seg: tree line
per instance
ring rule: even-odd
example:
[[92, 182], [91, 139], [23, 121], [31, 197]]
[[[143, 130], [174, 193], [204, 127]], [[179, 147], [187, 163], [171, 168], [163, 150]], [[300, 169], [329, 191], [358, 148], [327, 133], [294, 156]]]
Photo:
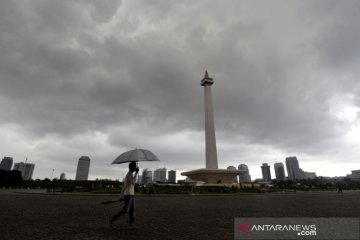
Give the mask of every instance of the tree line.
[[20, 171], [16, 170], [11, 170], [11, 171], [0, 169], [0, 187], [17, 187], [21, 186], [23, 181], [22, 174]]

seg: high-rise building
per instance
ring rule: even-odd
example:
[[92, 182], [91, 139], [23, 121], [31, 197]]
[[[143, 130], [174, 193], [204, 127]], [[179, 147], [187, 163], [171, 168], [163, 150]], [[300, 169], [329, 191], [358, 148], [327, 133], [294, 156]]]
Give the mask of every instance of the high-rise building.
[[168, 182], [171, 183], [176, 183], [176, 172], [177, 171], [171, 170], [169, 171], [168, 172]]
[[271, 178], [270, 167], [267, 163], [263, 163], [261, 167], [262, 171], [263, 180], [266, 181], [271, 181]]
[[[229, 170], [237, 170], [236, 167], [232, 166], [230, 166], [226, 169]], [[237, 176], [233, 179], [232, 183], [238, 183], [238, 177]]]
[[153, 172], [149, 170], [147, 168], [143, 170], [142, 175], [142, 181], [141, 181], [143, 185], [147, 185], [153, 182]]
[[0, 167], [0, 169], [10, 171], [12, 167], [13, 163], [13, 158], [9, 157], [4, 157], [1, 162]]
[[276, 178], [277, 181], [284, 181], [285, 179], [285, 171], [284, 164], [282, 163], [276, 163], [275, 162], [274, 167]]
[[90, 158], [87, 156], [81, 156], [78, 161], [77, 169], [76, 174], [75, 180], [87, 181], [88, 179], [90, 164]]
[[29, 163], [19, 162], [21, 163], [15, 163], [14, 166], [13, 170], [17, 170], [21, 172], [22, 174], [23, 180], [28, 180], [32, 179], [33, 172], [35, 167], [35, 164]]
[[239, 182], [242, 183], [247, 183], [251, 182], [251, 175], [249, 174], [249, 170], [247, 165], [245, 164], [241, 164], [238, 166], [238, 170], [242, 172], [241, 173], [239, 176]]
[[23, 175], [23, 179], [25, 180], [29, 180], [32, 179], [33, 171], [34, 173], [35, 164], [30, 163], [26, 163], [25, 166], [25, 168], [22, 174]]
[[291, 157], [287, 157], [286, 160], [286, 166], [288, 174], [288, 179], [294, 181], [301, 179], [302, 179], [300, 170], [298, 161], [295, 155]]
[[154, 179], [153, 177], [154, 182], [166, 182], [166, 168], [160, 168], [155, 170], [154, 171]]
[[66, 178], [66, 174], [65, 173], [61, 173], [60, 176], [60, 180], [65, 180]]

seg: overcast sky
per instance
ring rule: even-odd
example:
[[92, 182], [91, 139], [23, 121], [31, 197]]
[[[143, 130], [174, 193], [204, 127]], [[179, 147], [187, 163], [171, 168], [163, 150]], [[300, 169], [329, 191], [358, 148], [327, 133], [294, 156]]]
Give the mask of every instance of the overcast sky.
[[0, 157], [11, 156], [15, 162], [28, 161], [36, 164], [33, 178], [50, 178], [54, 168], [54, 177], [65, 171], [67, 178], [74, 179], [78, 159], [84, 154], [91, 158], [90, 178], [123, 178], [127, 165], [113, 166], [109, 164], [120, 154], [135, 147], [149, 149], [162, 160], [157, 163], [142, 163], [140, 167], [175, 169], [179, 172], [205, 167], [203, 88], [200, 83], [206, 68], [216, 83], [212, 86], [219, 167], [225, 168], [231, 165], [248, 164], [253, 179], [261, 177], [261, 163], [269, 163], [274, 178], [273, 163], [284, 162], [287, 156], [297, 156], [301, 168], [306, 171], [314, 171], [321, 176], [343, 176], [360, 167], [360, 1], [284, 1], [239, 1], [203, 1], [155, 0], [151, 1], [73, 0], [6, 0], [0, 3]]

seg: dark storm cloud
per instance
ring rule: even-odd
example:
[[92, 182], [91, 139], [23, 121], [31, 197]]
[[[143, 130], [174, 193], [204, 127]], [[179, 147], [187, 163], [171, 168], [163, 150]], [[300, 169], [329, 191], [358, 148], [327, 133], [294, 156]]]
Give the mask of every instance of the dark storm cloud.
[[[124, 38], [107, 37], [100, 41], [96, 37], [82, 32], [83, 27], [88, 28], [90, 23], [75, 14], [70, 3], [62, 4], [50, 2], [34, 7], [36, 17], [30, 17], [23, 20], [36, 22], [36, 27], [40, 32], [36, 34], [26, 34], [25, 39], [19, 38], [4, 43], [9, 50], [4, 58], [10, 67], [4, 66], [2, 87], [4, 95], [19, 100], [19, 107], [12, 109], [7, 116], [7, 121], [21, 122], [24, 127], [43, 134], [54, 132], [59, 134], [81, 132], [101, 128], [110, 124], [125, 123], [131, 119], [145, 117], [151, 119], [157, 125], [164, 125], [159, 121], [172, 121], [171, 117], [184, 112], [186, 106], [190, 105], [189, 95], [194, 95], [191, 90], [191, 82], [192, 76], [188, 77], [189, 68], [183, 61], [184, 57], [180, 51], [168, 44], [156, 44], [160, 37], [152, 39], [129, 40]], [[20, 112], [26, 116], [26, 123], [16, 117]], [[60, 4], [62, 7], [56, 7], [52, 4]], [[73, 42], [77, 42], [76, 46], [72, 46]], [[21, 105], [21, 98], [25, 101]]]
[[329, 67], [339, 70], [356, 67], [360, 64], [359, 54], [360, 34], [357, 30], [357, 23], [360, 19], [359, 13], [360, 5], [359, 1], [348, 1], [346, 5], [336, 1], [330, 1], [326, 2], [318, 2], [310, 12], [315, 14], [310, 19], [316, 21], [315, 24], [321, 25], [320, 33], [314, 45], [319, 49], [320, 61], [329, 65]]
[[[165, 158], [168, 163], [186, 166], [193, 164], [194, 158], [201, 158], [203, 139], [198, 138], [203, 131], [203, 92], [200, 81], [206, 68], [215, 80], [213, 91], [217, 135], [220, 146], [231, 151], [239, 151], [250, 159], [254, 159], [254, 146], [262, 146], [285, 153], [313, 154], [328, 153], [336, 146], [344, 144], [338, 141], [351, 127], [346, 121], [339, 121], [337, 114], [346, 105], [359, 106], [358, 59], [359, 32], [357, 28], [359, 4], [355, 1], [340, 5], [335, 2], [296, 2], [230, 1], [225, 3], [216, 1], [38, 1], [5, 1], [0, 4], [0, 110], [5, 113], [0, 115], [0, 126], [16, 125], [21, 133], [34, 140], [49, 139], [63, 145], [66, 138], [70, 143], [82, 140], [92, 146], [102, 141], [106, 146], [101, 148], [106, 154], [96, 153], [100, 158], [112, 156], [111, 152], [134, 147], [149, 146]], [[74, 154], [87, 151], [81, 147], [71, 149], [67, 146], [59, 146], [43, 155], [47, 157], [65, 149]], [[44, 142], [36, 151], [45, 151], [47, 146]], [[221, 153], [231, 158], [237, 154]], [[86, 137], [100, 140], [85, 140]]]

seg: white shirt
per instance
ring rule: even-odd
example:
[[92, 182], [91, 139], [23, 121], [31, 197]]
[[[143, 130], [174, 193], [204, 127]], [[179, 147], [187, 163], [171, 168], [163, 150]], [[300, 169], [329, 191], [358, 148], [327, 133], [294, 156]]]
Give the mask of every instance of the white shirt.
[[134, 188], [137, 176], [137, 174], [136, 172], [134, 176], [133, 173], [129, 172], [128, 172], [126, 176], [124, 181], [124, 185], [122, 189], [120, 197], [123, 197], [125, 195], [134, 195]]

